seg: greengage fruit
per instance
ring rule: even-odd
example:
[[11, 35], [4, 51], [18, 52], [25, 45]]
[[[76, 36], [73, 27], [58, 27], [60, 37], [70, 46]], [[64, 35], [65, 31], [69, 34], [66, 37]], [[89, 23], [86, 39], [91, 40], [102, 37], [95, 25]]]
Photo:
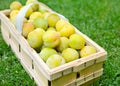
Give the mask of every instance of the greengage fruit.
[[48, 23], [45, 19], [41, 18], [37, 17], [39, 18], [34, 19], [33, 24], [36, 28], [44, 28], [42, 29], [46, 30], [48, 26]]
[[28, 35], [31, 31], [35, 30], [34, 29], [34, 25], [32, 23], [28, 22], [29, 23], [24, 23], [23, 26], [22, 30], [22, 34], [26, 39]]
[[72, 34], [69, 39], [69, 45], [71, 48], [78, 49], [82, 49], [85, 45], [85, 41], [84, 37], [78, 34]]
[[60, 37], [60, 44], [55, 48], [60, 52], [61, 52], [65, 49], [69, 47], [68, 42], [69, 44], [69, 41], [67, 37]]
[[80, 57], [84, 57], [88, 56], [97, 52], [95, 48], [95, 47], [89, 45], [85, 46], [85, 47], [81, 49], [80, 53]]
[[38, 18], [42, 18], [42, 14], [39, 12], [33, 12], [30, 16], [29, 20], [32, 22], [34, 21], [34, 19]]
[[20, 2], [16, 1], [15, 1], [11, 3], [10, 6], [10, 10], [20, 10], [22, 6], [22, 4]]
[[36, 29], [32, 31], [28, 34], [27, 40], [31, 47], [35, 49], [38, 48], [40, 48], [41, 47], [43, 43], [41, 31], [38, 29]]
[[55, 49], [46, 47], [47, 48], [43, 48], [40, 52], [39, 54], [42, 59], [46, 62], [49, 57], [54, 54], [57, 54], [57, 51]]
[[62, 56], [65, 60], [66, 62], [70, 62], [79, 58], [79, 54], [78, 54], [77, 50], [76, 50], [72, 48], [66, 48], [66, 49], [62, 51]]
[[59, 46], [60, 40], [60, 34], [57, 32], [53, 30], [49, 30], [45, 32], [43, 36], [44, 45], [48, 47], [55, 48], [58, 44]]
[[56, 23], [60, 20], [60, 18], [57, 14], [51, 13], [53, 14], [48, 15], [47, 19], [49, 27], [50, 26], [51, 27], [55, 27]]
[[54, 68], [59, 66], [65, 64], [65, 61], [63, 57], [57, 54], [55, 54], [51, 56], [47, 59], [46, 63], [49, 67], [50, 68]]

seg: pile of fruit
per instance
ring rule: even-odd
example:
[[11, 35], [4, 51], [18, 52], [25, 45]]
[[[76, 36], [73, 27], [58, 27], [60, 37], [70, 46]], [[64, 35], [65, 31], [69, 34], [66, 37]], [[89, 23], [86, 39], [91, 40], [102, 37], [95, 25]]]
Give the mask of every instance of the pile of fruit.
[[[31, 4], [29, 3], [35, 3], [28, 9], [27, 11], [24, 20], [22, 28], [22, 34], [28, 42], [31, 47], [36, 50], [36, 51], [43, 60], [50, 68], [54, 68], [64, 64], [80, 58], [85, 57], [94, 53], [96, 53], [96, 49], [92, 46], [86, 44], [86, 41], [84, 37], [79, 34], [76, 33], [75, 30], [74, 26], [66, 20], [62, 18], [57, 14], [53, 12], [49, 12], [45, 7], [40, 5], [34, 2], [37, 2], [37, 0], [27, 0], [26, 5]], [[10, 13], [10, 17], [9, 17], [12, 23], [15, 24], [16, 18], [19, 12], [22, 8], [24, 8], [20, 2], [16, 1], [15, 1], [10, 4], [10, 8], [11, 12]]]

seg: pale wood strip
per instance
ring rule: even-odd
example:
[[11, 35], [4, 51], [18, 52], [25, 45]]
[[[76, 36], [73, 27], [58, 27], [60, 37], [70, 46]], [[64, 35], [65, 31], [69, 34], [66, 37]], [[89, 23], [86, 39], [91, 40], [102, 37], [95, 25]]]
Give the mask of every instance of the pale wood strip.
[[[48, 79], [41, 73], [41, 71], [38, 69], [39, 66], [37, 66], [35, 62], [33, 62], [34, 66], [33, 70], [34, 70], [34, 73], [36, 76], [35, 78], [36, 78], [36, 80], [38, 80], [39, 82], [37, 82], [38, 83], [38, 86], [40, 86], [40, 84], [43, 84], [41, 86], [48, 86]], [[39, 84], [39, 83], [41, 83]]]
[[81, 78], [76, 79], [76, 86], [79, 86], [85, 83], [84, 77], [79, 77]]
[[83, 84], [87, 83], [91, 80], [95, 81], [93, 80], [99, 77], [103, 74], [103, 68], [101, 68], [101, 69], [97, 71], [86, 76], [83, 76], [77, 79], [76, 80], [76, 85], [79, 86]]
[[2, 21], [1, 23], [1, 28], [2, 36], [4, 40], [7, 44], [9, 46], [10, 43], [9, 42], [10, 38], [9, 40], [9, 33], [4, 24], [3, 23]]
[[61, 77], [55, 80], [51, 81], [51, 86], [64, 86], [69, 83], [76, 80], [76, 73], [73, 72], [73, 73], [68, 74]]
[[[89, 56], [76, 60], [77, 62], [76, 66], [72, 69], [76, 72], [79, 71], [80, 71], [81, 67], [81, 64], [83, 67], [83, 63], [84, 65], [83, 69], [87, 67], [87, 66], [91, 66], [94, 62], [96, 62], [97, 59], [103, 57], [101, 56], [106, 56], [106, 52], [99, 52], [94, 54], [93, 54]], [[99, 62], [100, 62], [100, 61], [99, 60]], [[87, 64], [87, 65], [86, 66], [86, 64]]]
[[76, 86], [75, 80], [74, 80], [69, 83], [64, 85], [67, 86]]
[[0, 11], [2, 13], [6, 15], [7, 17], [10, 13], [10, 9], [8, 9]]

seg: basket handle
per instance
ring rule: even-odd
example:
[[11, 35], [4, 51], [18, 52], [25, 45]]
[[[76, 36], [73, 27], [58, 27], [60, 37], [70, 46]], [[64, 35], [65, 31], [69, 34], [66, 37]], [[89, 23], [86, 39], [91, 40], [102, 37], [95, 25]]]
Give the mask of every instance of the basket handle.
[[22, 32], [22, 28], [25, 15], [30, 6], [34, 4], [32, 3], [31, 3], [27, 5], [20, 10], [17, 16], [15, 25], [16, 25], [17, 30], [21, 33]]

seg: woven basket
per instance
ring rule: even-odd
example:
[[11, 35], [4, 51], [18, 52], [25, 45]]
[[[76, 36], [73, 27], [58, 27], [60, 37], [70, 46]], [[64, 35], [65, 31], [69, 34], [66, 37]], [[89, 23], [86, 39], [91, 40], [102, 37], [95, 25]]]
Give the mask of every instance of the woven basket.
[[[5, 41], [11, 48], [14, 52], [16, 56], [19, 60], [21, 64], [30, 76], [31, 78], [35, 80], [36, 84], [39, 86], [74, 86], [87, 85], [99, 78], [103, 73], [103, 64], [106, 58], [107, 54], [107, 52], [101, 47], [84, 34], [75, 28], [76, 32], [77, 33], [83, 36], [86, 40], [86, 44], [94, 46], [97, 50], [97, 53], [91, 55], [84, 58], [81, 58], [65, 64], [59, 67], [58, 67], [51, 69], [49, 68], [39, 56], [34, 49], [30, 47], [30, 46], [24, 37], [20, 34], [16, 28], [11, 22], [8, 18], [7, 16], [9, 16], [10, 12], [9, 10], [5, 10], [0, 12], [1, 25], [1, 29], [2, 35]], [[52, 10], [45, 5], [41, 3], [40, 4], [44, 6], [45, 6], [52, 11]]]

